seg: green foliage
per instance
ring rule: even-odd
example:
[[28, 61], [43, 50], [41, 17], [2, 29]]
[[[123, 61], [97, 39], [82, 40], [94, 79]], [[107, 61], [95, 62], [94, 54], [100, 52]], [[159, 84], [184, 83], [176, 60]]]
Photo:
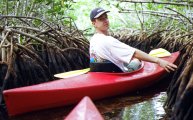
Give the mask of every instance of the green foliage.
[[21, 35], [19, 38], [19, 43], [23, 43], [24, 39], [23, 35], [22, 37]]
[[[59, 20], [61, 19], [65, 17], [69, 17], [73, 20], [74, 20], [76, 24], [79, 29], [84, 30], [88, 29], [87, 33], [92, 33], [93, 31], [92, 25], [89, 18], [90, 11], [94, 8], [99, 7], [103, 7], [103, 8], [111, 11], [112, 12], [108, 13], [110, 22], [111, 22], [111, 29], [114, 30], [124, 28], [126, 28], [141, 29], [141, 25], [142, 23], [145, 28], [145, 29], [149, 29], [154, 25], [156, 26], [157, 21], [159, 21], [159, 19], [165, 19], [160, 17], [146, 14], [141, 14], [143, 13], [138, 12], [138, 14], [134, 13], [119, 13], [119, 12], [122, 8], [135, 10], [140, 11], [157, 11], [161, 12], [176, 13], [172, 11], [167, 9], [166, 7], [168, 7], [177, 11], [182, 14], [186, 14], [187, 11], [192, 11], [192, 9], [188, 7], [182, 6], [166, 5], [164, 4], [146, 3], [140, 4], [142, 3], [135, 3], [137, 4], [131, 3], [119, 2], [115, 0], [11, 0], [13, 1], [5, 0], [1, 0], [0, 3], [0, 14], [6, 15], [7, 11], [9, 15], [28, 16], [41, 18], [46, 19], [52, 22], [59, 22], [58, 20], [64, 24], [68, 25], [70, 21], [65, 19], [63, 20]], [[170, 20], [165, 20], [162, 24], [166, 26], [170, 25]], [[37, 21], [34, 21], [34, 24], [38, 25], [41, 24]], [[174, 25], [179, 24], [179, 21], [175, 21], [178, 23], [173, 22]], [[180, 24], [180, 25], [184, 30], [184, 24]], [[165, 2], [168, 0], [164, 0]]]
[[34, 21], [33, 19], [33, 25], [34, 23], [37, 27], [38, 26], [43, 23], [39, 20], [35, 19]]
[[[35, 3], [41, 3], [45, 1], [46, 0], [34, 0]], [[50, 0], [50, 1], [51, 1], [52, 0]]]
[[147, 9], [153, 9], [153, 4], [149, 3], [147, 5]]
[[155, 4], [149, 3], [146, 5], [148, 10], [155, 10], [156, 11], [160, 9], [163, 9], [165, 5], [159, 4]]

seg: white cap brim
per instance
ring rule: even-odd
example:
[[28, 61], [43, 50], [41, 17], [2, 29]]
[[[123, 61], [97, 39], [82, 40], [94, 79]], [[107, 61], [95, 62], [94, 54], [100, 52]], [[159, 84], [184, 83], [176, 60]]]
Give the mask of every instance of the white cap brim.
[[97, 18], [101, 16], [102, 14], [110, 12], [111, 11], [105, 11], [101, 12], [97, 15], [93, 18]]

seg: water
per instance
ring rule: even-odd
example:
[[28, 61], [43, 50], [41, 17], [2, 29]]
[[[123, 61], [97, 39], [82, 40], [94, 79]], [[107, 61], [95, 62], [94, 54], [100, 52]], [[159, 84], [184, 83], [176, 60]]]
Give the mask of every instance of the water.
[[160, 120], [165, 119], [166, 115], [165, 111], [163, 107], [164, 103], [167, 98], [166, 90], [168, 86], [169, 80], [164, 80], [160, 82], [151, 87], [130, 94], [119, 96], [115, 98], [107, 100], [108, 102], [105, 103], [105, 106], [102, 106], [98, 105], [100, 112], [102, 112], [105, 119], [106, 120]]
[[109, 112], [107, 109], [105, 113], [105, 110], [99, 108], [100, 111], [104, 111], [103, 115], [106, 120], [158, 120], [163, 119], [165, 115], [165, 111], [163, 107], [165, 101], [167, 96], [166, 93], [167, 92], [161, 92], [157, 94], [156, 94], [153, 96], [146, 96], [146, 95], [142, 97], [131, 97], [130, 99], [124, 98], [123, 97], [124, 101], [120, 101], [122, 102], [118, 104], [113, 106], [109, 106]]
[[[106, 119], [127, 120], [159, 120], [163, 118], [164, 118], [165, 114], [165, 110], [163, 109], [163, 105], [166, 98], [166, 92], [161, 92], [161, 93], [156, 95], [152, 98], [148, 100], [131, 105], [124, 107], [120, 109], [115, 112], [114, 113], [114, 114], [119, 113], [113, 117], [113, 116], [107, 113], [108, 114], [104, 114]], [[112, 113], [113, 115], [113, 112]], [[112, 117], [109, 117], [110, 116]]]

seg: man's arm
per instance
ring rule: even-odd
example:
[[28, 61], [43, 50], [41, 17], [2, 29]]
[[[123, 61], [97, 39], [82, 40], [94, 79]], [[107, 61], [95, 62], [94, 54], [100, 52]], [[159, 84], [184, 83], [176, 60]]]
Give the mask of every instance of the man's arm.
[[178, 67], [174, 64], [164, 60], [156, 57], [153, 57], [144, 52], [140, 50], [136, 49], [135, 54], [134, 52], [134, 57], [141, 60], [151, 62], [156, 63], [162, 67], [168, 72], [173, 71]]

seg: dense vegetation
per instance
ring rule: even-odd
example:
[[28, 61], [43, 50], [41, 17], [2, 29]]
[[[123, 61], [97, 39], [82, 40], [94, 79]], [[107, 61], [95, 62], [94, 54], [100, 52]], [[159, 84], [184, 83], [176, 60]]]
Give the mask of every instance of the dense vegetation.
[[[193, 23], [188, 19], [192, 19], [192, 2], [189, 0], [186, 2], [184, 1], [180, 2], [176, 2], [180, 0], [178, 0], [171, 2], [167, 2], [167, 0], [160, 0], [162, 1], [156, 0], [155, 2], [149, 1], [143, 3], [143, 0], [142, 2], [134, 0], [77, 0], [18, 0], [2, 0], [0, 6], [1, 7], [0, 14], [5, 15], [22, 16], [35, 17], [52, 22], [63, 25], [69, 25], [71, 21], [68, 19], [70, 18], [74, 21], [80, 30], [86, 30], [91, 28], [89, 17], [90, 12], [92, 8], [98, 7], [102, 7], [111, 11], [109, 14], [111, 25], [112, 30], [123, 28], [139, 29], [141, 28], [146, 29], [150, 29], [158, 23], [161, 23], [160, 27], [166, 27], [167, 25], [171, 25], [175, 27], [180, 27], [185, 29], [183, 30], [189, 30], [189, 25]], [[129, 1], [134, 1], [130, 3]]]
[[[0, 3], [0, 72], [0, 82], [1, 92], [6, 89], [35, 84], [56, 79], [52, 76], [56, 73], [88, 67], [89, 63], [89, 56], [88, 52], [89, 44], [88, 36], [94, 32], [90, 22], [89, 16], [91, 9], [98, 7], [102, 7], [111, 11], [109, 14], [109, 18], [111, 25], [111, 31], [112, 35], [125, 43], [147, 52], [154, 48], [162, 47], [172, 52], [180, 50], [181, 54], [180, 63], [178, 69], [175, 73], [168, 91], [168, 98], [165, 105], [167, 109], [172, 111], [174, 119], [182, 119], [185, 114], [187, 119], [191, 117], [192, 107], [192, 102], [187, 102], [189, 98], [193, 98], [191, 94], [193, 90], [192, 85], [192, 73], [193, 53], [192, 49], [193, 29], [193, 2], [190, 0], [174, 0], [170, 1], [164, 0], [146, 0], [148, 1], [138, 0], [1, 0]], [[0, 102], [4, 106], [2, 95], [0, 93]], [[184, 106], [184, 101], [188, 103]]]

